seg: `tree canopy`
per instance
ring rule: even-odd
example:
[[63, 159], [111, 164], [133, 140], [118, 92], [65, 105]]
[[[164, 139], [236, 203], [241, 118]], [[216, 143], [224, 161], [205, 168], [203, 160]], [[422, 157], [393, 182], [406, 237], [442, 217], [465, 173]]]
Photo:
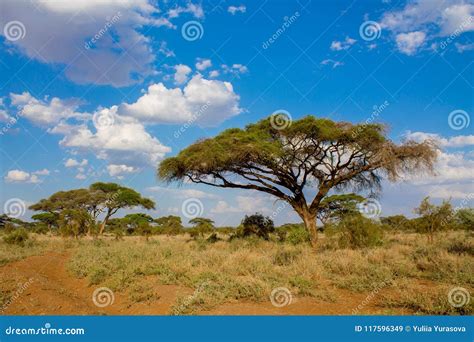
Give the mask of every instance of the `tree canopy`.
[[[115, 183], [108, 183], [98, 182], [93, 184], [87, 189], [76, 189], [56, 192], [48, 198], [42, 199], [37, 203], [30, 206], [31, 210], [46, 212], [44, 213], [35, 215], [38, 220], [45, 222], [45, 220], [54, 218], [51, 215], [57, 215], [63, 223], [74, 217], [81, 217], [81, 220], [73, 219], [85, 226], [80, 229], [87, 228], [87, 233], [90, 234], [100, 214], [105, 213], [104, 218], [100, 226], [99, 234], [103, 233], [108, 220], [113, 215], [120, 209], [125, 208], [142, 207], [146, 209], [155, 209], [155, 204], [152, 200], [143, 197], [136, 191], [130, 188], [125, 187]], [[84, 213], [90, 216], [89, 220], [83, 219]], [[81, 230], [76, 234], [82, 234]], [[46, 213], [51, 214], [47, 217]]]
[[295, 121], [283, 128], [273, 125], [270, 117], [242, 129], [234, 128], [226, 130], [215, 137], [201, 140], [182, 150], [177, 156], [165, 159], [158, 167], [158, 177], [168, 182], [188, 180], [192, 182], [219, 187], [256, 190], [270, 194], [288, 202], [302, 219], [310, 233], [314, 247], [317, 239], [316, 218], [322, 201], [331, 189], [340, 190], [348, 189], [377, 191], [380, 187], [381, 181], [385, 177], [392, 181], [399, 179], [405, 172], [419, 172], [432, 169], [436, 154], [434, 146], [428, 141], [420, 143], [409, 141], [399, 145], [387, 138], [384, 126], [380, 124], [355, 124], [308, 116]]

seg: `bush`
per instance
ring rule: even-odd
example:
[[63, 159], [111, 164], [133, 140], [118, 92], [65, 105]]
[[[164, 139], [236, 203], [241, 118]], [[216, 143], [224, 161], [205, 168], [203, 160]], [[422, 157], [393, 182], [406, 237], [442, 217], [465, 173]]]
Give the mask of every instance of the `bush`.
[[23, 228], [19, 228], [14, 230], [3, 238], [4, 242], [8, 244], [12, 244], [16, 245], [21, 246], [23, 247], [28, 240], [29, 239], [29, 235], [27, 231]]
[[292, 225], [287, 229], [286, 240], [286, 241], [290, 243], [290, 244], [297, 245], [310, 242], [310, 237], [309, 233], [304, 226], [300, 225]]
[[300, 256], [301, 252], [300, 250], [296, 250], [278, 249], [274, 256], [273, 257], [273, 264], [280, 266], [286, 266], [291, 264], [297, 261], [299, 256]]
[[344, 218], [342, 221], [331, 228], [329, 235], [337, 235], [339, 247], [344, 248], [355, 248], [373, 247], [382, 244], [383, 232], [380, 224], [372, 220], [359, 215], [355, 215]]
[[236, 233], [240, 237], [247, 237], [252, 235], [257, 236], [266, 240], [270, 239], [269, 238], [269, 233], [273, 233], [275, 229], [274, 227], [274, 223], [269, 217], [265, 217], [261, 214], [257, 213], [249, 216], [246, 215], [242, 221], [241, 225]]

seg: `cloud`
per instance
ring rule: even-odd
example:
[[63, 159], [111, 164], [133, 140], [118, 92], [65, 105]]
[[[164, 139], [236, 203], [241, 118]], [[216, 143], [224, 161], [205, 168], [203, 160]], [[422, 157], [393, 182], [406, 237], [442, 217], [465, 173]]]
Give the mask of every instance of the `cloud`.
[[474, 4], [458, 4], [445, 8], [442, 13], [441, 18], [441, 35], [447, 36], [457, 31], [463, 32], [474, 31], [474, 21], [472, 17], [474, 14]]
[[326, 59], [320, 62], [321, 65], [332, 65], [332, 68], [336, 68], [345, 64], [342, 62], [330, 59]]
[[377, 46], [377, 44], [373, 43], [368, 45], [368, 50], [370, 51], [376, 48]]
[[30, 174], [30, 173], [25, 171], [19, 170], [10, 170], [4, 178], [6, 182], [13, 183], [40, 183], [41, 181], [35, 173]]
[[11, 118], [7, 111], [6, 107], [4, 103], [4, 99], [2, 98], [0, 98], [0, 122], [7, 122], [11, 120]]
[[401, 33], [396, 36], [396, 40], [397, 46], [399, 51], [407, 55], [414, 55], [423, 44], [426, 38], [426, 34], [421, 31], [414, 31], [416, 32]]
[[162, 41], [160, 44], [159, 52], [166, 57], [175, 57], [175, 53], [171, 50], [168, 48], [167, 43], [168, 42]]
[[[94, 113], [83, 113], [76, 110], [81, 103], [71, 100], [66, 101], [57, 98], [38, 100], [26, 92], [22, 94], [11, 94], [12, 104], [21, 116], [47, 129], [47, 133], [62, 135], [59, 144], [73, 152], [93, 152], [98, 159], [106, 160], [109, 165], [123, 165], [137, 169], [147, 166], [155, 166], [171, 149], [145, 130], [145, 124], [153, 124], [170, 123], [179, 124], [190, 122], [203, 126], [216, 126], [231, 116], [239, 114], [242, 110], [239, 106], [239, 97], [233, 90], [232, 83], [215, 80], [206, 80], [198, 73], [182, 88], [168, 88], [161, 83], [151, 85], [145, 93], [132, 104], [124, 103], [106, 108], [98, 108]], [[82, 162], [72, 159], [66, 161], [66, 167], [83, 167]], [[113, 168], [108, 171], [117, 174], [119, 168]], [[132, 169], [121, 168], [123, 174]]]
[[443, 37], [454, 35], [455, 38], [465, 32], [474, 31], [474, 4], [466, 4], [464, 0], [451, 0], [447, 1], [437, 0], [411, 0], [401, 9], [388, 11], [383, 14], [380, 23], [382, 28], [394, 34], [397, 45], [402, 53], [413, 55], [418, 51], [416, 48], [426, 41], [436, 41]]
[[41, 170], [35, 171], [31, 174], [45, 176], [50, 174], [50, 171], [47, 169], [43, 169]]
[[449, 199], [466, 199], [470, 195], [474, 194], [474, 185], [472, 184], [468, 185], [464, 184], [451, 184], [448, 186], [440, 185], [430, 186], [425, 189], [426, 193], [428, 193], [430, 197], [434, 198]]
[[245, 13], [246, 11], [246, 6], [244, 5], [234, 6], [232, 5], [228, 7], [227, 11], [233, 15], [235, 15], [237, 13]]
[[[155, 2], [145, 0], [103, 1], [25, 1], [7, 0], [2, 2], [2, 14], [0, 18], [0, 27], [4, 28], [9, 21], [19, 21], [25, 26], [25, 34], [23, 38], [14, 41], [4, 40], [7, 45], [14, 47], [16, 51], [43, 63], [64, 65], [65, 75], [71, 80], [80, 84], [99, 84], [120, 87], [140, 82], [146, 77], [154, 73], [153, 63], [155, 59], [151, 39], [143, 33], [143, 27], [159, 27], [176, 28], [170, 20], [178, 17], [180, 13], [188, 13], [200, 18], [204, 15], [201, 5], [188, 4], [184, 9], [180, 7], [164, 14], [155, 6]], [[5, 35], [3, 28], [0, 33]]]
[[21, 94], [17, 94], [11, 93], [10, 96], [12, 105], [17, 107], [19, 115], [28, 119], [39, 126], [49, 126], [59, 123], [61, 120], [73, 118], [84, 120], [90, 118], [90, 114], [75, 112], [79, 104], [77, 101], [64, 101], [54, 96], [50, 101], [47, 97], [42, 101], [35, 98], [28, 92], [25, 92]]
[[419, 175], [415, 176], [407, 175], [403, 179], [415, 185], [424, 185], [461, 183], [472, 184], [472, 171], [474, 168], [474, 160], [468, 157], [468, 155], [464, 152], [459, 152], [449, 153], [438, 149], [437, 156], [437, 162], [435, 163], [433, 175]]
[[234, 64], [230, 66], [224, 64], [220, 67], [222, 67], [223, 72], [227, 74], [231, 74], [235, 76], [240, 76], [238, 75], [246, 73], [248, 72], [248, 68], [245, 66], [241, 64]]
[[188, 3], [185, 7], [181, 6], [177, 6], [172, 9], [168, 10], [167, 14], [169, 18], [175, 18], [179, 17], [180, 14], [184, 13], [188, 13], [192, 14], [197, 18], [203, 18], [204, 16], [204, 12], [201, 6], [196, 4]]
[[183, 199], [191, 198], [206, 199], [214, 199], [219, 197], [214, 194], [195, 189], [181, 189], [167, 188], [158, 186], [154, 186], [146, 189], [146, 190], [163, 194], [171, 195], [178, 198]]
[[95, 153], [97, 158], [105, 160], [109, 162], [109, 164], [124, 165], [139, 167], [150, 166], [156, 166], [157, 162], [164, 157], [165, 153], [170, 152], [170, 148], [164, 145], [157, 139], [149, 134], [141, 123], [134, 119], [129, 117], [124, 117], [117, 114], [117, 106], [112, 107], [99, 110], [96, 114], [107, 117], [113, 118], [103, 126], [97, 125], [94, 133], [86, 124], [76, 125], [70, 125], [66, 123], [61, 123], [50, 130], [50, 133], [63, 135], [60, 145], [64, 147], [87, 152], [91, 151]]
[[189, 72], [190, 74], [192, 70], [189, 66], [181, 64], [180, 64], [174, 67], [176, 72], [175, 71], [174, 78], [175, 84], [180, 85], [185, 83], [188, 79]]
[[474, 145], [474, 135], [461, 135], [448, 138], [445, 138], [439, 135], [440, 134], [421, 132], [412, 132], [408, 131], [405, 135], [406, 138], [412, 140], [419, 142], [426, 140], [432, 140], [440, 147], [450, 148], [451, 147], [462, 147]]
[[474, 50], [474, 43], [467, 44], [455, 43], [455, 46], [458, 52], [461, 53], [466, 52], [464, 51], [469, 51]]
[[[216, 126], [228, 118], [238, 114], [243, 110], [239, 106], [239, 97], [234, 91], [231, 83], [214, 80], [208, 80], [197, 74], [191, 78], [191, 79], [183, 89], [177, 88], [167, 88], [164, 84], [160, 83], [149, 86], [147, 92], [138, 99], [135, 103], [129, 104], [123, 104], [120, 108], [120, 112], [127, 115], [149, 123], [184, 123], [192, 120], [201, 125], [206, 126]], [[198, 112], [199, 116], [195, 117]]]
[[218, 70], [213, 70], [209, 73], [209, 77], [214, 78], [218, 77], [220, 74]]
[[134, 167], [125, 165], [123, 164], [118, 165], [114, 164], [111, 164], [107, 166], [107, 170], [108, 170], [110, 176], [115, 177], [119, 177], [119, 178], [125, 174], [134, 173], [138, 171], [138, 169]]
[[197, 70], [202, 71], [212, 66], [212, 63], [210, 59], [198, 59], [198, 61], [195, 65]]
[[236, 205], [231, 205], [227, 202], [223, 200], [218, 201], [215, 206], [209, 211], [214, 214], [242, 213], [251, 214], [256, 212], [267, 213], [273, 211], [268, 207], [266, 205], [270, 199], [262, 196], [236, 196], [235, 199]]
[[352, 45], [356, 43], [356, 40], [349, 37], [346, 37], [344, 41], [332, 41], [331, 46], [330, 44], [330, 49], [334, 51], [340, 51], [349, 49]]
[[74, 167], [83, 167], [87, 165], [88, 164], [88, 160], [87, 159], [83, 159], [83, 160], [79, 162], [80, 161], [70, 158], [65, 162], [64, 166], [69, 168]]

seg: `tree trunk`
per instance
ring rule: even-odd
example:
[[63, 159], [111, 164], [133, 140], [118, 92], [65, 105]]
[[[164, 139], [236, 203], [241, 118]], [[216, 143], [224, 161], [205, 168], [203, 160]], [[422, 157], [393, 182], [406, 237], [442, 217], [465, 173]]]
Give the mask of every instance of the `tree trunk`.
[[99, 235], [102, 235], [105, 230], [105, 228], [109, 218], [110, 218], [111, 214], [112, 213], [108, 212], [100, 226]]
[[308, 231], [310, 235], [311, 243], [312, 247], [316, 250], [318, 245], [318, 234], [317, 230], [316, 213], [311, 213], [306, 210], [302, 212], [301, 216], [305, 225], [305, 227]]

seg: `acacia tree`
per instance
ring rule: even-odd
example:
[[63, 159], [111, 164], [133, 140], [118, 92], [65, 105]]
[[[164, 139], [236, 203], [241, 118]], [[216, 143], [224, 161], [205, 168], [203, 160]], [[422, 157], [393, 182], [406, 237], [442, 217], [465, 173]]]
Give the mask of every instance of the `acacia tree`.
[[[104, 201], [104, 198], [99, 195], [101, 194], [93, 193], [87, 189], [72, 189], [74, 190], [60, 191], [53, 194], [48, 198], [42, 199], [37, 203], [28, 207], [32, 210], [45, 212], [43, 215], [50, 214], [46, 216], [39, 216], [40, 214], [34, 215], [37, 217], [59, 217], [64, 210], [73, 210], [69, 213], [73, 213], [78, 210], [82, 212], [87, 213], [91, 216], [91, 219], [82, 221], [87, 224], [87, 228], [86, 233], [90, 235], [98, 215], [100, 214], [99, 204]], [[62, 218], [61, 222], [65, 222], [71, 215], [67, 215]]]
[[443, 201], [441, 205], [437, 206], [429, 202], [429, 197], [425, 197], [422, 201], [419, 206], [414, 210], [417, 214], [421, 216], [422, 220], [420, 220], [418, 227], [419, 230], [427, 234], [428, 242], [433, 243], [434, 233], [446, 228], [442, 221], [448, 218], [452, 218], [454, 213], [451, 203], [448, 201]]
[[48, 227], [48, 230], [51, 234], [52, 230], [52, 227], [58, 225], [59, 216], [57, 213], [51, 212], [46, 212], [42, 213], [36, 214], [31, 217], [33, 220], [38, 221], [44, 224]]
[[214, 221], [210, 219], [201, 217], [197, 217], [190, 220], [189, 223], [193, 225], [194, 227], [192, 233], [195, 233], [200, 236], [203, 236], [204, 234], [212, 232], [214, 229]]
[[180, 181], [187, 180], [196, 183], [225, 188], [249, 189], [263, 192], [274, 196], [289, 203], [301, 218], [310, 234], [313, 247], [317, 245], [317, 233], [316, 218], [322, 201], [331, 189], [341, 190], [349, 188], [362, 189], [378, 189], [384, 176], [395, 182], [403, 172], [417, 172], [432, 168], [436, 153], [433, 145], [429, 142], [418, 143], [411, 141], [398, 145], [388, 139], [383, 125], [377, 124], [353, 124], [345, 122], [338, 122], [308, 116], [279, 128], [272, 117], [262, 120], [243, 129], [235, 128], [226, 130], [215, 137], [199, 141], [181, 151], [177, 156], [165, 159], [159, 166], [158, 175], [161, 179], [168, 181]]
[[102, 195], [105, 200], [100, 204], [104, 206], [105, 216], [99, 228], [99, 235], [103, 234], [107, 223], [110, 217], [116, 213], [120, 209], [125, 208], [142, 207], [146, 209], [155, 209], [155, 203], [150, 199], [142, 197], [138, 192], [130, 188], [124, 187], [115, 183], [108, 183], [99, 182], [92, 184], [89, 188], [89, 190]]
[[173, 215], [168, 215], [170, 216], [162, 217], [158, 218], [154, 220], [158, 225], [160, 232], [166, 233], [167, 234], [174, 235], [178, 234], [182, 231], [183, 227], [181, 217]]
[[[93, 184], [87, 189], [75, 189], [67, 191], [60, 191], [45, 199], [41, 199], [38, 203], [34, 204], [29, 207], [31, 210], [40, 211], [57, 215], [61, 215], [65, 210], [69, 210], [67, 215], [63, 215], [62, 222], [64, 222], [75, 213], [79, 212], [90, 216], [89, 220], [75, 220], [82, 223], [88, 225], [80, 228], [80, 233], [84, 232], [90, 235], [92, 232], [92, 227], [95, 227], [100, 214], [105, 212], [104, 218], [100, 225], [99, 234], [103, 233], [106, 225], [111, 216], [115, 214], [120, 208], [131, 208], [140, 206], [146, 209], [155, 209], [155, 204], [152, 200], [142, 197], [139, 193], [134, 190], [115, 183], [108, 183], [98, 182]], [[83, 228], [87, 228], [85, 232]]]
[[339, 220], [348, 215], [352, 214], [357, 213], [357, 205], [365, 200], [365, 198], [359, 195], [352, 193], [347, 194], [337, 194], [325, 197], [321, 202], [318, 212], [318, 218], [324, 226], [328, 221], [336, 219]]

